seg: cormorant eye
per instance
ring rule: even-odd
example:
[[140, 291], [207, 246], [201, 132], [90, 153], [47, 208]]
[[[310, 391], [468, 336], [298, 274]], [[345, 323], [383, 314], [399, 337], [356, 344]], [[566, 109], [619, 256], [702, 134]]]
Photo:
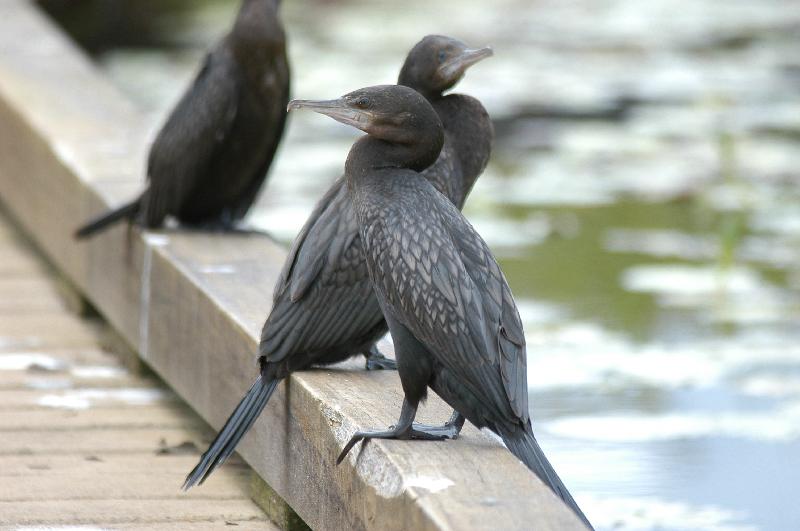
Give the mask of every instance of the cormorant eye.
[[366, 108], [368, 107], [370, 102], [369, 101], [366, 97], [360, 97], [355, 103], [356, 106], [360, 108]]
[[438, 58], [439, 62], [444, 62], [444, 61], [446, 57], [446, 52], [444, 51], [440, 51], [438, 55]]

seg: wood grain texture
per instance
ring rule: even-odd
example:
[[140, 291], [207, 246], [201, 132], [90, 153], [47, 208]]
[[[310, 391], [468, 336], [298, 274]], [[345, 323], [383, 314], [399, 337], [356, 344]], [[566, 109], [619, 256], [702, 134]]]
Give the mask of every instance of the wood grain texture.
[[[0, 238], [0, 263], [6, 256], [25, 257], [15, 274], [0, 281], [0, 296], [7, 295], [0, 318], [0, 528], [71, 526], [86, 524], [92, 528], [123, 527], [127, 529], [218, 529], [232, 522], [253, 529], [277, 529], [249, 496], [252, 471], [236, 458], [209, 487], [186, 494], [180, 490], [180, 478], [195, 462], [206, 439], [212, 436], [206, 425], [172, 392], [153, 378], [136, 377], [124, 369], [113, 355], [100, 351], [99, 325], [70, 313], [59, 301], [60, 296], [54, 286], [60, 280], [47, 276], [48, 270], [34, 254], [13, 238]], [[0, 228], [7, 228], [7, 219], [0, 214]], [[28, 344], [27, 351], [16, 348]]]
[[[286, 251], [265, 237], [182, 234], [167, 231], [147, 234], [117, 226], [80, 245], [72, 240], [72, 230], [89, 217], [125, 200], [140, 186], [149, 133], [136, 112], [70, 43], [24, 0], [0, 2], [0, 171], [0, 199], [53, 262], [76, 284], [119, 332], [178, 394], [214, 427], [220, 427], [255, 376], [255, 352], [261, 325], [270, 308], [271, 292]], [[334, 467], [335, 457], [352, 431], [395, 423], [402, 398], [396, 374], [366, 374], [357, 362], [332, 369], [297, 373], [279, 387], [261, 418], [239, 448], [242, 456], [314, 529], [493, 529], [582, 529], [580, 522], [542, 483], [497, 442], [470, 428], [460, 440], [441, 443], [381, 441], [356, 449], [342, 466]], [[120, 430], [57, 432], [67, 439], [56, 445], [42, 440], [40, 433], [26, 431], [13, 438], [0, 437], [0, 454], [43, 453], [68, 454], [67, 447], [121, 454], [155, 450], [162, 435], [173, 445], [194, 437], [183, 428], [142, 429], [124, 441], [125, 449], [112, 446]], [[433, 395], [421, 413], [421, 420], [445, 421], [451, 411]], [[98, 516], [107, 514], [105, 506], [96, 506]]]
[[58, 500], [0, 501], [0, 524], [37, 525], [72, 525], [89, 524], [102, 526], [111, 524], [130, 523], [147, 528], [156, 523], [181, 523], [184, 529], [192, 529], [192, 523], [216, 522], [217, 526], [224, 527], [226, 521], [244, 520], [249, 521], [259, 521], [260, 529], [278, 529], [267, 522], [263, 522], [263, 512], [250, 500], [232, 500], [218, 499], [211, 503], [206, 499], [192, 500], [188, 502], [184, 500], [160, 499], [156, 497], [149, 499]]

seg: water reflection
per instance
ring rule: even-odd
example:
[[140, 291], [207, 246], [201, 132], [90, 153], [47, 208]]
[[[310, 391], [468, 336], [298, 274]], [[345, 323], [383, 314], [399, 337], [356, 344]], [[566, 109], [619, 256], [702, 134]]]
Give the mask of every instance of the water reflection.
[[[477, 45], [493, 44], [497, 56], [472, 70], [458, 89], [481, 98], [496, 121], [498, 134], [494, 158], [465, 209], [499, 257], [520, 304], [529, 339], [531, 403], [545, 449], [591, 519], [604, 529], [795, 529], [800, 527], [800, 508], [794, 491], [800, 477], [800, 255], [800, 64], [797, 52], [800, 13], [790, 1], [671, 0], [538, 1], [452, 2], [328, 1], [283, 2], [294, 64], [296, 97], [332, 97], [360, 86], [393, 81], [407, 49], [425, 33], [448, 33]], [[293, 116], [268, 187], [250, 221], [289, 242], [314, 203], [339, 172], [354, 133], [341, 125], [308, 114]], [[171, 15], [161, 41], [177, 46], [166, 49], [114, 48], [99, 55], [100, 63], [146, 111], [155, 127], [192, 73], [204, 46], [223, 32], [235, 6], [233, 2], [201, 2], [187, 15]]]

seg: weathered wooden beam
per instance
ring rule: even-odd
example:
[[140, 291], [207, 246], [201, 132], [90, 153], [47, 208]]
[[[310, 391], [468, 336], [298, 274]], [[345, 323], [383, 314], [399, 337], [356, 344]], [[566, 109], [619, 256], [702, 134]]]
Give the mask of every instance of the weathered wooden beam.
[[[75, 243], [71, 233], [81, 221], [131, 197], [142, 185], [142, 172], [150, 133], [135, 109], [98, 73], [85, 56], [25, 0], [0, 2], [0, 199], [40, 247], [159, 375], [213, 426], [220, 427], [255, 375], [254, 355], [261, 325], [270, 308], [271, 290], [286, 251], [265, 237], [164, 232], [144, 234], [118, 226], [85, 243]], [[281, 385], [258, 423], [240, 447], [240, 453], [255, 470], [313, 529], [538, 529], [582, 529], [580, 522], [543, 484], [497, 442], [468, 426], [460, 440], [440, 443], [380, 441], [358, 449], [338, 468], [333, 463], [345, 440], [357, 429], [388, 425], [396, 421], [402, 397], [396, 373], [366, 373], [354, 362], [331, 369], [298, 373]], [[443, 422], [450, 410], [434, 395], [420, 415], [422, 421]]]

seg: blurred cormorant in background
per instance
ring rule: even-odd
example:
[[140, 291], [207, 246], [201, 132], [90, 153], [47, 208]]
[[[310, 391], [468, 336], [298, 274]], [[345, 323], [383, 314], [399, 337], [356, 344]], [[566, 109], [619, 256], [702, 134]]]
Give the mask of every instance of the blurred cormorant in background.
[[[184, 485], [186, 489], [204, 481], [233, 451], [267, 403], [278, 382], [294, 371], [306, 369], [312, 366], [336, 363], [360, 353], [367, 356], [367, 369], [394, 368], [395, 364], [376, 351], [375, 344], [388, 330], [368, 277], [356, 218], [348, 197], [344, 178], [339, 178], [317, 205], [293, 244], [274, 291], [273, 308], [263, 328], [259, 352], [260, 375], [227, 421], [198, 464], [188, 475]], [[490, 48], [471, 50], [458, 40], [441, 36], [427, 36], [410, 51], [401, 72], [399, 82], [424, 93], [442, 114], [441, 119], [446, 125], [446, 148], [436, 162], [424, 172], [425, 176], [460, 209], [475, 181], [488, 163], [493, 137], [492, 124], [483, 106], [470, 96], [441, 94], [460, 80], [467, 68], [491, 54]], [[451, 427], [456, 434], [463, 424], [463, 418], [453, 416]]]
[[117, 221], [125, 219], [152, 228], [161, 226], [168, 215], [175, 216], [182, 224], [206, 228], [231, 229], [245, 215], [254, 201], [264, 181], [283, 132], [286, 118], [285, 108], [289, 97], [289, 72], [284, 31], [279, 17], [277, 0], [243, 0], [233, 28], [207, 55], [200, 71], [163, 126], [150, 149], [147, 167], [148, 186], [140, 197], [91, 221], [76, 232], [78, 238], [86, 237]]

